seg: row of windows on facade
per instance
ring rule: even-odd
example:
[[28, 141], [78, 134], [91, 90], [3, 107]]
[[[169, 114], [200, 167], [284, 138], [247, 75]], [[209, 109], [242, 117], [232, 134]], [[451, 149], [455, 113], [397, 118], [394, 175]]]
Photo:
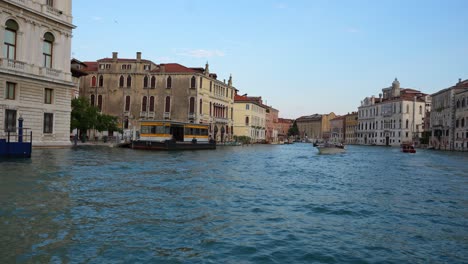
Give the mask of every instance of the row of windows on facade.
[[[379, 109], [378, 107], [370, 109], [362, 110], [359, 111], [359, 117], [378, 116], [379, 114]], [[419, 106], [419, 114], [423, 114], [423, 107], [421, 106]], [[410, 107], [408, 104], [406, 107], [406, 113], [409, 113]], [[393, 104], [393, 113], [396, 113], [396, 106], [397, 105]], [[402, 103], [400, 103], [400, 106], [399, 113], [402, 113]], [[382, 113], [383, 111], [380, 112], [383, 114], [387, 114], [386, 113]]]
[[[16, 132], [17, 111], [12, 109], [6, 109], [5, 112], [4, 131], [7, 132]], [[48, 134], [54, 133], [53, 132], [53, 120], [54, 114], [52, 113], [44, 113], [43, 118], [43, 133]]]
[[[12, 100], [16, 100], [18, 96], [17, 97], [18, 93], [17, 84], [12, 82], [6, 82], [6, 88], [5, 95], [5, 99]], [[44, 91], [44, 104], [52, 104], [53, 102], [53, 89], [47, 88], [45, 88]]]
[[[150, 79], [148, 76], [144, 76], [143, 79], [143, 88], [156, 88], [156, 77], [154, 76], [153, 75]], [[132, 85], [132, 77], [129, 75], [125, 78], [122, 74], [119, 78], [119, 87], [131, 87]], [[99, 75], [99, 79], [96, 78], [96, 76], [92, 76], [91, 79], [91, 87], [103, 87], [104, 85], [104, 80], [103, 75]], [[196, 80], [195, 75], [191, 77], [190, 88], [195, 90], [196, 86]], [[166, 80], [166, 88], [170, 89], [171, 87], [172, 89], [172, 77], [168, 76]], [[210, 82], [210, 92], [212, 92], [212, 82]], [[200, 87], [202, 87], [202, 78], [200, 78]], [[226, 97], [230, 96], [229, 95], [227, 89], [226, 91]], [[233, 96], [233, 92], [231, 89], [231, 99]], [[216, 84], [215, 87], [216, 89]]]
[[[8, 19], [5, 24], [4, 42], [3, 51], [3, 57], [10, 60], [16, 60], [17, 54], [19, 25], [14, 19]], [[42, 46], [42, 61], [43, 59], [42, 66], [48, 68], [52, 68], [53, 52], [55, 38], [53, 34], [49, 32], [46, 32], [43, 37]]]
[[[155, 97], [150, 95], [149, 100], [149, 105], [148, 102], [148, 97], [144, 95], [142, 99], [141, 110], [143, 112], [155, 112]], [[227, 110], [228, 108], [224, 106], [223, 107], [214, 105], [211, 101], [210, 103], [210, 117], [214, 113], [214, 117], [227, 118], [228, 113]], [[90, 99], [91, 101], [91, 105], [96, 106], [102, 111], [103, 98], [101, 94], [97, 96], [97, 106], [96, 103], [96, 98], [94, 94], [92, 94]], [[189, 100], [189, 113], [195, 113], [195, 98], [191, 97]], [[171, 106], [171, 97], [168, 95], [165, 99], [165, 112], [170, 112]], [[130, 111], [131, 97], [126, 95], [125, 100], [124, 112]], [[204, 100], [200, 99], [199, 104], [199, 113], [202, 114], [203, 112], [203, 101]], [[231, 108], [231, 120], [233, 117], [233, 108]]]
[[468, 104], [465, 99], [466, 98], [462, 98], [462, 100], [457, 100], [456, 104], [456, 108], [463, 108], [467, 106], [468, 106]]
[[[358, 132], [357, 137], [363, 138], [362, 137], [376, 138], [378, 137], [378, 133], [374, 132], [376, 133], [371, 133], [366, 135]], [[393, 137], [393, 139], [396, 135], [396, 132], [394, 131], [389, 134], [390, 136], [388, 137]], [[381, 138], [385, 137], [385, 134], [382, 132], [380, 132], [380, 136]], [[405, 137], [408, 138], [409, 136], [409, 132], [405, 132]], [[398, 134], [398, 138], [402, 137], [401, 136], [401, 132], [399, 130]]]
[[[459, 118], [461, 119], [457, 119], [456, 122], [456, 128], [462, 127], [461, 128], [465, 127], [465, 118]], [[468, 119], [467, 117], [467, 122], [466, 122], [468, 125]]]
[[[121, 67], [122, 70], [130, 70], [132, 69], [132, 65], [130, 64], [122, 64]], [[100, 64], [99, 67], [99, 69], [103, 70], [105, 69], [109, 69], [111, 68], [111, 64]], [[150, 70], [151, 70], [151, 65], [147, 64], [145, 64], [143, 68], [147, 71]]]
[[[374, 123], [359, 123], [358, 127], [358, 131], [359, 130], [378, 129], [378, 123], [377, 121]], [[396, 120], [390, 120], [390, 122], [386, 121], [384, 123], [383, 119], [380, 123], [380, 129], [396, 129]], [[409, 127], [409, 121], [410, 120], [406, 119], [406, 124], [405, 128], [408, 129]], [[402, 123], [401, 125], [402, 120], [399, 120], [399, 128], [402, 128]]]

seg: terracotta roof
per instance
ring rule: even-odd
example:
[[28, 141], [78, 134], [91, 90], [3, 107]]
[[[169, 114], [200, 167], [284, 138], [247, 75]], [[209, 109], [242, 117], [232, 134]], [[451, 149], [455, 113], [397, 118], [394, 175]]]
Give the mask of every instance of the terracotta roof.
[[[157, 72], [176, 73], [193, 73], [198, 72], [192, 68], [189, 68], [177, 63], [167, 63], [165, 64], [160, 64], [158, 68], [153, 70], [152, 72]], [[164, 71], [162, 71], [162, 69], [164, 66]]]
[[291, 123], [294, 121], [292, 119], [278, 118], [278, 123]]
[[322, 119], [322, 115], [320, 114], [313, 114], [315, 115], [303, 116], [302, 116], [296, 119], [296, 121], [300, 121], [315, 120], [320, 120]]
[[330, 120], [330, 121], [334, 121], [343, 120], [345, 119], [345, 116], [340, 116], [336, 117]]
[[85, 63], [87, 67], [83, 68], [82, 70], [86, 72], [90, 72], [97, 71], [98, 69], [98, 62], [91, 61], [89, 62], [84, 62], [84, 65]]

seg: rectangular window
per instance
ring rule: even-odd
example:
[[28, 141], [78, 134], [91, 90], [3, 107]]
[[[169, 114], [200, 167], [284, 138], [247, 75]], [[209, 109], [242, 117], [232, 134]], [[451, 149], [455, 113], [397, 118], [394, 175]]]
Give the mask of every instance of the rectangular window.
[[53, 0], [47, 0], [46, 3], [48, 6], [53, 7]]
[[52, 66], [52, 43], [48, 41], [44, 41], [43, 44], [43, 57], [44, 61], [43, 62], [43, 66], [47, 68], [51, 68]]
[[101, 69], [105, 69], [105, 65], [104, 64], [100, 64], [99, 67]]
[[249, 108], [249, 104], [246, 104], [246, 110], [249, 110], [250, 106]]
[[15, 132], [16, 130], [16, 110], [5, 109], [5, 114], [4, 131], [7, 132]]
[[53, 113], [44, 113], [43, 133], [53, 133]]
[[109, 64], [104, 65], [107, 66], [104, 68], [109, 69], [110, 69], [110, 66], [112, 65]]
[[6, 90], [5, 99], [14, 100], [15, 100], [16, 94], [16, 84], [14, 83], [7, 82], [6, 85]]
[[53, 89], [45, 88], [44, 97], [44, 103], [47, 104], [52, 104], [53, 96]]

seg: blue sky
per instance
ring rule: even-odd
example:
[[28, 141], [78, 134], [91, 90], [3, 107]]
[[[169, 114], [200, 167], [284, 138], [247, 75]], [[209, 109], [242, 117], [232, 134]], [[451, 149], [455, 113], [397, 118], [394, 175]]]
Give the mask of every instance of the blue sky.
[[295, 118], [304, 115], [333, 112], [340, 114], [355, 111], [364, 97], [378, 94], [383, 87], [388, 87], [396, 76], [403, 87], [414, 88], [429, 94], [452, 85], [460, 78], [468, 79], [468, 1], [462, 0], [433, 1], [429, 0], [394, 1], [336, 1], [330, 0], [298, 1], [277, 1], [261, 0], [253, 1], [137, 0], [132, 2], [105, 0], [74, 0], [73, 5], [73, 22], [76, 26], [72, 44], [72, 56], [82, 61], [95, 60], [111, 56], [113, 51], [119, 52], [119, 57], [134, 58], [137, 51], [141, 51], [143, 58], [159, 63], [175, 62], [192, 67], [202, 67], [209, 61], [211, 72], [216, 72], [219, 79], [227, 79], [232, 73], [234, 85], [242, 95], [263, 96], [264, 102], [280, 110], [280, 117]]

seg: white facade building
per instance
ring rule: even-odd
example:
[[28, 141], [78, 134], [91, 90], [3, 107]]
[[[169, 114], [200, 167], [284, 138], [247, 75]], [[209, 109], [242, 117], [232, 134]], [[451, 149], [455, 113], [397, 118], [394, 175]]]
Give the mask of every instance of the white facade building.
[[33, 136], [33, 146], [45, 146], [70, 145], [70, 128], [71, 96], [75, 87], [72, 78], [70, 67], [71, 43], [73, 24], [72, 26], [71, 0], [52, 1], [48, 0], [29, 1], [15, 0], [1, 0], [0, 5], [0, 42], [3, 46], [0, 61], [0, 135], [4, 135], [9, 132], [15, 133], [19, 117], [24, 118], [24, 126], [31, 129]]
[[424, 130], [423, 123], [429, 97], [419, 91], [411, 89], [401, 89], [399, 81], [396, 78], [391, 87], [382, 89], [383, 97], [381, 93], [378, 99], [373, 96], [365, 98], [362, 102], [358, 112], [358, 136], [357, 143], [360, 144], [398, 146], [402, 143], [410, 142], [418, 144]]

